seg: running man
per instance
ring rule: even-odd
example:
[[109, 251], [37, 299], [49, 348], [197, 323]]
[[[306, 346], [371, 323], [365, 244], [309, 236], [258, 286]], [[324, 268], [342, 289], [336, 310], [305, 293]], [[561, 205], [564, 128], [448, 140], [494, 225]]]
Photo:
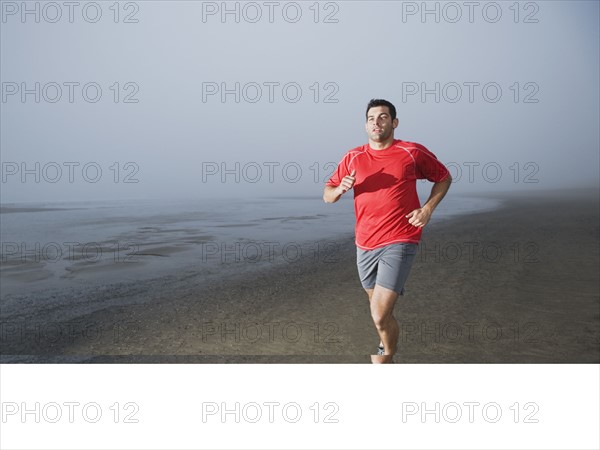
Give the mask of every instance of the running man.
[[[347, 152], [326, 184], [323, 197], [325, 203], [334, 203], [349, 190], [353, 188], [356, 220], [355, 235], [357, 250], [357, 263], [360, 281], [368, 296], [372, 318], [381, 340], [377, 352], [371, 361], [381, 363], [391, 363], [397, 347], [399, 328], [393, 313], [394, 306], [399, 295], [403, 295], [404, 285], [408, 277], [424, 227], [429, 221], [434, 210], [446, 194], [452, 181], [449, 171], [430, 151], [420, 144], [394, 139], [394, 131], [398, 124], [395, 106], [387, 100], [373, 99], [368, 104], [366, 114], [366, 127], [369, 143]], [[424, 178], [434, 183], [428, 201], [421, 207], [416, 188], [416, 180]]]

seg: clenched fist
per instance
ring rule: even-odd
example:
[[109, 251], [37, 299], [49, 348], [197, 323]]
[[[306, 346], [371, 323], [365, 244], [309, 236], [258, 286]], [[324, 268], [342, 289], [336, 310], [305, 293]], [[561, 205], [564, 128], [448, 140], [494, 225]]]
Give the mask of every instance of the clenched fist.
[[341, 191], [340, 193], [342, 194], [346, 192], [351, 189], [354, 185], [356, 180], [355, 173], [356, 175], [356, 170], [352, 170], [351, 174], [343, 178], [339, 186], [338, 187]]
[[431, 217], [431, 211], [426, 208], [419, 208], [404, 216], [409, 219], [409, 223], [414, 226], [420, 228], [424, 227], [429, 221]]

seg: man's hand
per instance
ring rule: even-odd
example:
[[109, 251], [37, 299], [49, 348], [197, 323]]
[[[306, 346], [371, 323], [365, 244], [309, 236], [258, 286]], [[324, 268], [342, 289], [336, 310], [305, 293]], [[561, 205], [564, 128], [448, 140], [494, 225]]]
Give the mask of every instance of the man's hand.
[[343, 194], [345, 193], [353, 187], [355, 183], [356, 179], [355, 175], [357, 170], [353, 170], [350, 175], [344, 177], [338, 187], [340, 189], [340, 193]]
[[350, 175], [344, 177], [339, 185], [335, 187], [331, 186], [325, 186], [324, 192], [323, 199], [326, 203], [334, 203], [338, 201], [340, 197], [354, 186], [356, 180], [355, 175], [357, 171], [353, 170]]
[[404, 217], [409, 219], [410, 224], [416, 227], [422, 228], [428, 223], [435, 208], [444, 197], [449, 189], [452, 182], [452, 178], [448, 172], [447, 177], [442, 181], [434, 183], [430, 196], [426, 203], [420, 208], [413, 211]]
[[409, 218], [409, 223], [414, 226], [421, 228], [425, 226], [429, 221], [431, 217], [432, 212], [427, 208], [423, 207], [413, 211], [404, 217]]

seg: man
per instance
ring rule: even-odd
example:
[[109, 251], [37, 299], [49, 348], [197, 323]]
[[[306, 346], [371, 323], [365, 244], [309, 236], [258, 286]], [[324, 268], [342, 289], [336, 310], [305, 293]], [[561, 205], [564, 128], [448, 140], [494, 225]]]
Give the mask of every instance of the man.
[[[404, 286], [414, 259], [423, 228], [429, 221], [436, 207], [447, 193], [451, 183], [451, 177], [446, 167], [437, 160], [436, 156], [420, 144], [394, 139], [394, 131], [398, 124], [395, 106], [387, 100], [373, 99], [368, 104], [366, 114], [366, 129], [368, 136], [368, 144], [350, 150], [343, 158], [325, 187], [323, 198], [326, 203], [334, 203], [349, 190], [353, 188], [356, 219], [357, 266], [361, 283], [369, 298], [371, 315], [381, 340], [376, 356], [371, 357], [373, 362], [390, 364], [396, 351], [399, 329], [393, 311], [398, 296], [403, 294]], [[416, 180], [424, 178], [434, 183], [428, 201], [421, 207], [416, 188]]]

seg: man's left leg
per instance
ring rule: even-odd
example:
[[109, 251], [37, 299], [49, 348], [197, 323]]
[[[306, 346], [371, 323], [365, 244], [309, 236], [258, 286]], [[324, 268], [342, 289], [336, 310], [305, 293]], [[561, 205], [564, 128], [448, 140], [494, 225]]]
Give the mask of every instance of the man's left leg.
[[[370, 288], [372, 289], [365, 288], [366, 293], [367, 293], [369, 303], [370, 305], [373, 294], [374, 289]], [[380, 343], [377, 350], [377, 355], [382, 355], [384, 351], [384, 348], [383, 343], [380, 339]]]
[[370, 299], [370, 308], [372, 318], [385, 350], [385, 356], [373, 359], [373, 362], [378, 362], [391, 363], [397, 348], [397, 343], [399, 335], [399, 329], [398, 324], [393, 314], [395, 303], [398, 297], [398, 293], [392, 290], [388, 289], [376, 284]]

